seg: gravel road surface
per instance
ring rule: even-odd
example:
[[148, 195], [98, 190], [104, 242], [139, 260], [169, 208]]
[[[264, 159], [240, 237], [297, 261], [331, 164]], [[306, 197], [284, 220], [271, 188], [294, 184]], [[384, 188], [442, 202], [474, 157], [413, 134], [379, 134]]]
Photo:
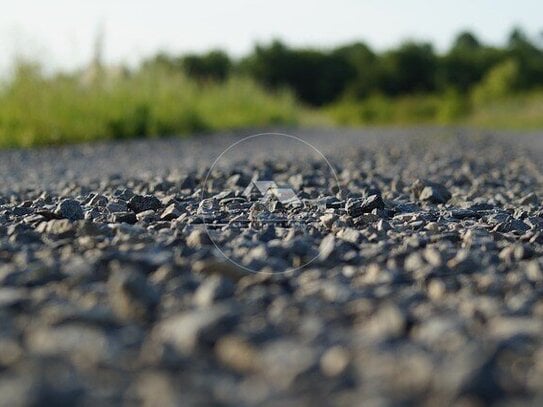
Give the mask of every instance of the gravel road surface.
[[[251, 132], [184, 139], [165, 139], [0, 152], [0, 406], [30, 405], [269, 406], [327, 405], [372, 406], [407, 405], [543, 405], [543, 134], [492, 133], [461, 129], [422, 128], [389, 130], [283, 130], [297, 139], [273, 134], [240, 141]], [[276, 186], [262, 192], [253, 181], [274, 181]], [[287, 201], [281, 197], [290, 190], [296, 197]]]

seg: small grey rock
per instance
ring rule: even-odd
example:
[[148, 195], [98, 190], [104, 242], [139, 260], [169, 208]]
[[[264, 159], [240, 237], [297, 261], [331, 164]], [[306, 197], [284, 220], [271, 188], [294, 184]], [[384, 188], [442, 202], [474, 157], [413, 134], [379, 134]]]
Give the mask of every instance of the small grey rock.
[[442, 204], [447, 202], [452, 196], [446, 187], [442, 185], [433, 183], [432, 184], [424, 187], [420, 194], [419, 199], [423, 201], [428, 201], [435, 204]]
[[160, 217], [160, 219], [168, 221], [171, 220], [178, 218], [181, 214], [181, 211], [180, 211], [175, 203], [172, 203], [163, 211]]
[[133, 268], [121, 269], [119, 264], [113, 272], [108, 282], [109, 296], [110, 302], [116, 314], [122, 319], [149, 320], [153, 315], [156, 307], [159, 301], [159, 297], [158, 293], [154, 287], [148, 284], [143, 274]]
[[203, 282], [194, 294], [194, 302], [200, 306], [208, 306], [212, 304], [216, 301], [231, 297], [233, 295], [235, 287], [231, 281], [218, 275], [211, 275]]
[[65, 199], [59, 203], [55, 211], [55, 214], [69, 220], [74, 221], [79, 220], [84, 218], [84, 213], [82, 208], [79, 202], [75, 200], [71, 199]]
[[231, 307], [224, 305], [214, 305], [214, 306], [202, 308], [190, 311], [182, 312], [163, 321], [154, 329], [153, 336], [156, 341], [162, 342], [171, 345], [179, 352], [183, 354], [190, 354], [199, 346], [211, 345], [215, 343], [219, 337], [230, 331], [233, 327], [237, 318]]
[[205, 230], [195, 229], [190, 234], [187, 238], [187, 245], [190, 247], [198, 248], [199, 247], [212, 244], [212, 240], [210, 238], [208, 234]]
[[128, 208], [133, 211], [137, 213], [143, 212], [149, 210], [155, 211], [161, 208], [162, 204], [159, 199], [152, 195], [144, 195], [146, 196], [138, 195], [134, 195], [128, 202]]
[[379, 195], [372, 195], [364, 199], [349, 199], [346, 204], [345, 208], [349, 215], [353, 217], [357, 217], [365, 213], [369, 213], [376, 209], [384, 209], [385, 206], [382, 197]]
[[137, 216], [134, 212], [118, 212], [113, 214], [112, 214], [109, 219], [114, 223], [121, 223], [134, 224], [138, 221]]

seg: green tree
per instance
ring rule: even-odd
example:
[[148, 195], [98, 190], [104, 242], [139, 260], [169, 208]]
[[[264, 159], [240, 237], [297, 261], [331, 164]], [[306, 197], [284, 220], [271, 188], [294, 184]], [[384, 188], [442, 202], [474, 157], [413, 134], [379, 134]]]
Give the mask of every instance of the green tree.
[[537, 46], [533, 44], [523, 30], [519, 28], [514, 28], [509, 37], [507, 52], [509, 57], [517, 61], [519, 72], [519, 87], [526, 90], [535, 87], [543, 85], [543, 52]]
[[508, 59], [491, 69], [480, 84], [474, 88], [473, 94], [473, 98], [476, 103], [482, 103], [502, 99], [518, 91], [520, 87], [520, 70], [518, 62], [514, 59]]
[[438, 88], [442, 91], [453, 89], [462, 93], [466, 93], [474, 86], [481, 81], [487, 72], [495, 65], [507, 59], [507, 54], [502, 50], [483, 45], [473, 33], [465, 31], [459, 34], [454, 41], [452, 46], [448, 53], [440, 58], [437, 79]]
[[464, 31], [457, 35], [452, 48], [452, 51], [479, 50], [482, 46], [481, 43], [477, 37], [472, 33], [468, 31]]
[[201, 80], [213, 80], [224, 81], [229, 74], [232, 66], [232, 62], [226, 53], [218, 50], [214, 50], [202, 55], [192, 54], [182, 56], [181, 63], [183, 68], [188, 76]]
[[344, 57], [316, 50], [306, 49], [295, 50], [287, 47], [279, 41], [274, 41], [270, 46], [257, 46], [252, 54], [242, 62], [241, 69], [266, 86], [274, 88], [281, 87], [290, 87], [302, 101], [315, 106], [319, 106], [336, 100], [342, 93], [355, 74], [354, 69]]
[[364, 43], [359, 42], [343, 46], [334, 50], [333, 55], [339, 58], [346, 60], [351, 66], [354, 73], [353, 77], [346, 86], [346, 95], [357, 99], [362, 99], [367, 97], [376, 91], [377, 86], [376, 82], [377, 78], [377, 55]]
[[431, 45], [427, 43], [423, 43], [407, 42], [395, 50], [390, 51], [384, 54], [380, 62], [379, 83], [382, 90], [389, 95], [409, 94], [430, 92], [436, 89], [437, 58]]

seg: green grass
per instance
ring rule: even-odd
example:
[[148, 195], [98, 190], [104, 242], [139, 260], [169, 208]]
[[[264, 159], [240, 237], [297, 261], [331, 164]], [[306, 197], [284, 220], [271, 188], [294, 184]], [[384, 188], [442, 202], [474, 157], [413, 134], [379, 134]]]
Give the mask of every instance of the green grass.
[[288, 90], [268, 91], [250, 79], [234, 76], [224, 82], [198, 82], [188, 78], [180, 72], [158, 66], [141, 68], [133, 73], [96, 75], [92, 81], [83, 82], [81, 74], [58, 75], [50, 77], [42, 75], [36, 65], [20, 64], [12, 80], [0, 85], [0, 148], [60, 144], [101, 140], [182, 135], [231, 129], [297, 125], [318, 126], [340, 125], [345, 126], [437, 124], [467, 125], [481, 128], [530, 129], [543, 128], [543, 90], [518, 95], [495, 86], [495, 81], [485, 81], [468, 95], [461, 95], [453, 91], [443, 94], [405, 96], [393, 98], [376, 95], [361, 101], [346, 99], [320, 109], [310, 109], [302, 106]]
[[24, 147], [112, 139], [125, 139], [137, 137], [153, 137], [249, 127], [277, 125], [292, 125], [298, 122], [302, 109], [288, 91], [268, 92], [249, 79], [234, 77], [223, 83], [198, 83], [187, 78], [181, 73], [158, 68], [140, 70], [134, 74], [110, 78], [105, 77], [99, 78], [89, 85], [83, 85], [79, 75], [59, 76], [48, 78], [41, 75], [36, 67], [26, 65], [20, 67], [14, 79], [0, 88], [0, 147]]
[[428, 96], [415, 96], [392, 99], [380, 95], [376, 95], [362, 101], [345, 100], [333, 105], [329, 106], [326, 111], [331, 116], [335, 123], [342, 125], [353, 126], [380, 124], [410, 124], [434, 122], [438, 109], [438, 101], [436, 97]]
[[374, 96], [360, 102], [349, 100], [339, 102], [328, 107], [326, 112], [336, 124], [348, 126], [381, 125], [405, 125], [424, 124], [447, 125], [464, 125], [489, 129], [515, 129], [524, 130], [543, 129], [543, 90], [524, 94], [512, 94], [502, 97], [479, 101], [472, 97], [459, 95], [452, 93], [444, 95], [424, 95], [406, 96], [392, 99], [381, 96]]
[[502, 100], [487, 103], [479, 107], [467, 118], [466, 123], [470, 125], [483, 128], [500, 129], [509, 129], [528, 130], [543, 129], [543, 91], [526, 94], [522, 94], [508, 97]]

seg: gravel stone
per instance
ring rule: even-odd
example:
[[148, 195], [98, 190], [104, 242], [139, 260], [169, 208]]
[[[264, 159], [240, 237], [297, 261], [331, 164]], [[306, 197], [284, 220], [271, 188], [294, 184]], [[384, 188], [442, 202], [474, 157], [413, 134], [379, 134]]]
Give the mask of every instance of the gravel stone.
[[243, 373], [253, 372], [259, 368], [258, 350], [250, 343], [241, 337], [233, 335], [226, 335], [218, 341], [215, 347], [215, 352], [219, 360], [227, 367], [236, 371]]
[[213, 344], [222, 336], [232, 329], [235, 315], [230, 307], [223, 305], [215, 305], [215, 306], [203, 308], [197, 310], [189, 311], [173, 316], [166, 320], [159, 323], [154, 332], [155, 339], [173, 346], [179, 352], [183, 354], [189, 354], [195, 350], [197, 346], [208, 346]]
[[116, 223], [120, 223], [135, 224], [138, 220], [136, 214], [132, 212], [118, 212], [111, 215], [111, 222]]
[[[240, 139], [241, 134], [224, 134], [194, 139], [163, 139], [37, 149], [0, 151], [0, 167], [3, 177], [0, 187], [0, 405], [442, 405], [539, 405], [543, 399], [543, 208], [542, 136], [538, 133], [517, 135], [431, 128], [410, 130], [297, 130], [297, 135], [318, 148], [335, 168], [335, 174], [313, 153], [285, 147], [284, 141], [268, 136], [243, 152], [230, 150], [208, 175], [209, 167], [220, 153]], [[298, 205], [279, 205], [256, 191], [243, 195], [252, 180], [272, 181], [298, 198]]]
[[180, 211], [175, 203], [173, 203], [167, 207], [162, 213], [160, 218], [163, 220], [172, 220], [177, 218], [181, 215], [181, 211]]
[[350, 216], [357, 217], [365, 213], [371, 212], [375, 209], [384, 209], [384, 203], [380, 195], [372, 195], [365, 199], [349, 199], [346, 204], [345, 208]]
[[199, 230], [197, 229], [193, 231], [192, 231], [188, 237], [187, 238], [187, 244], [189, 247], [193, 247], [198, 248], [205, 245], [209, 245], [213, 244], [207, 232], [203, 230]]
[[73, 221], [79, 220], [84, 218], [84, 213], [82, 208], [79, 202], [75, 200], [71, 199], [65, 199], [59, 203], [56, 209], [55, 214], [66, 219]]
[[118, 316], [123, 319], [149, 320], [152, 316], [159, 301], [159, 296], [155, 289], [150, 285], [142, 274], [134, 269], [124, 270], [119, 269], [120, 266], [117, 265], [108, 282], [110, 303]]
[[231, 297], [233, 295], [235, 288], [231, 281], [223, 277], [216, 275], [212, 275], [205, 280], [194, 294], [194, 300], [197, 305], [202, 306], [208, 306], [212, 304], [216, 301]]
[[345, 371], [349, 364], [350, 360], [349, 354], [347, 350], [339, 346], [335, 346], [328, 350], [324, 353], [320, 360], [320, 365], [321, 369], [326, 376], [332, 377], [340, 375]]
[[433, 183], [432, 184], [425, 186], [420, 193], [419, 199], [423, 201], [428, 201], [435, 204], [442, 204], [447, 202], [451, 197], [451, 195], [447, 188], [442, 185]]
[[155, 211], [161, 208], [162, 205], [159, 199], [152, 195], [144, 195], [146, 196], [138, 195], [134, 195], [128, 202], [127, 206], [131, 210], [138, 213], [150, 210]]

